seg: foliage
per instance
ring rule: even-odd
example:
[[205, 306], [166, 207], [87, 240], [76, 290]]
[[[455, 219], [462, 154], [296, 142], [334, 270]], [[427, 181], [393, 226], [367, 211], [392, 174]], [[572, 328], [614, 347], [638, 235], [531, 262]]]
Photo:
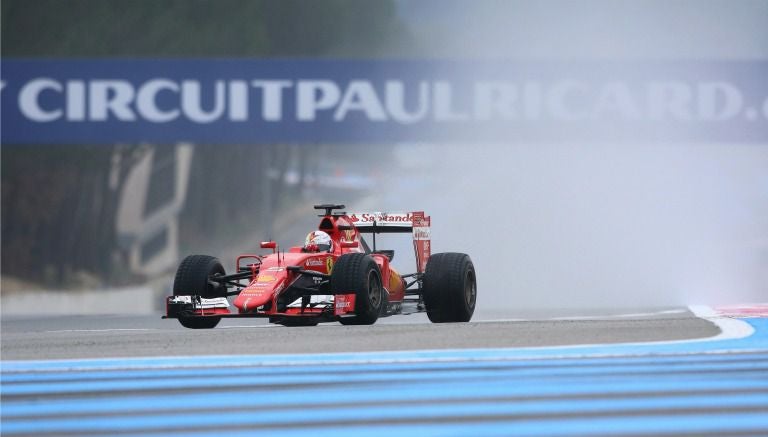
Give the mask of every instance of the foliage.
[[52, 0], [3, 0], [2, 5], [2, 55], [7, 56], [139, 57], [152, 56], [202, 57], [319, 56], [371, 56], [396, 52], [396, 47], [408, 47], [408, 34], [398, 18], [394, 1], [324, 0]]

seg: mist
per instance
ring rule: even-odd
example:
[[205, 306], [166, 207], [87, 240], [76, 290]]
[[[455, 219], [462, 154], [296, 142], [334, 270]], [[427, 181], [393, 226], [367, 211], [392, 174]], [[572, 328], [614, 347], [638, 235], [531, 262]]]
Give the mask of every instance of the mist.
[[[404, 146], [398, 150], [402, 159], [412, 163], [406, 166], [397, 189], [373, 201], [381, 211], [424, 210], [431, 216], [433, 253], [451, 251], [468, 253], [474, 261], [479, 282], [478, 311], [522, 308], [619, 308], [756, 302], [768, 295], [768, 277], [765, 267], [768, 256], [768, 153], [762, 146], [681, 144], [667, 145], [620, 145], [544, 144], [526, 145], [480, 144]], [[397, 247], [396, 266], [405, 271], [413, 271], [411, 247], [390, 237], [378, 241]]]
[[[477, 309], [483, 311], [522, 308], [619, 308], [757, 302], [768, 297], [768, 149], [762, 144], [699, 142], [666, 139], [663, 131], [657, 132], [658, 141], [638, 141], [632, 131], [620, 133], [608, 119], [597, 130], [617, 132], [625, 141], [522, 142], [510, 138], [510, 142], [413, 145], [402, 145], [396, 150], [404, 167], [399, 183], [378, 198], [381, 210], [425, 210], [432, 218], [433, 253], [447, 251], [467, 252], [472, 257], [477, 271], [479, 287]], [[467, 8], [460, 2], [442, 3], [441, 14], [430, 14], [430, 4], [402, 2], [419, 41], [437, 57], [568, 61], [590, 60], [597, 69], [601, 61], [630, 61], [689, 60], [764, 59], [768, 54], [768, 28], [764, 27], [768, 2], [596, 2], [562, 2], [479, 1]], [[404, 244], [399, 252], [410, 251]]]

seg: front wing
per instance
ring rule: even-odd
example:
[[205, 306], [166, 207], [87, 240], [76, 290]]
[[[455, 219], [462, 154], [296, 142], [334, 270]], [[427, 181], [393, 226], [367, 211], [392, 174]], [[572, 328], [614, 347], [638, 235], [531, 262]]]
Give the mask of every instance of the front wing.
[[286, 317], [308, 317], [332, 321], [339, 317], [345, 317], [354, 316], [356, 294], [344, 294], [332, 295], [332, 302], [321, 307], [317, 306], [288, 306], [284, 312], [260, 311], [237, 313], [232, 313], [229, 309], [229, 304], [226, 298], [205, 299], [199, 296], [167, 296], [166, 301], [166, 314], [163, 318], [219, 317], [228, 318], [253, 318]]

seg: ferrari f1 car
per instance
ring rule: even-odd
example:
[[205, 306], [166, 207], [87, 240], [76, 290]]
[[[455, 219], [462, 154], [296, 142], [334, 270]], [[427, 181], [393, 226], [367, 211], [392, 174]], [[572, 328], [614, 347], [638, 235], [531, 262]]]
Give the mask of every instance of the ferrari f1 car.
[[[369, 325], [386, 316], [424, 312], [433, 323], [468, 322], [474, 313], [477, 289], [475, 269], [469, 256], [461, 253], [443, 253], [431, 254], [430, 219], [421, 212], [389, 214], [381, 213], [351, 213], [339, 212], [345, 205], [316, 205], [315, 209], [324, 210], [317, 231], [310, 233], [304, 246], [293, 247], [282, 253], [274, 241], [261, 242], [261, 249], [272, 249], [272, 254], [244, 254], [237, 257], [234, 273], [227, 274], [218, 259], [204, 255], [190, 255], [182, 261], [175, 276], [172, 296], [167, 297], [165, 318], [176, 318], [185, 328], [206, 329], [215, 327], [222, 318], [263, 317], [273, 323], [289, 326], [313, 326], [323, 322], [339, 322], [345, 325]], [[407, 233], [412, 235], [417, 268], [414, 273], [400, 274], [391, 266], [394, 250], [377, 250], [376, 235], [381, 233]], [[373, 248], [365, 240], [362, 234], [372, 234]], [[229, 296], [236, 296], [230, 305]]]

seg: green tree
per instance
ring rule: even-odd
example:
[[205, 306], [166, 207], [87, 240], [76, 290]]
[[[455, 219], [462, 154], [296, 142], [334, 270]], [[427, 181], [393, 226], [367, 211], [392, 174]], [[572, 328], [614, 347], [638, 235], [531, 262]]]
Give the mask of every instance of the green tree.
[[323, 0], [18, 0], [3, 0], [2, 5], [2, 56], [61, 56], [65, 57], [154, 56], [190, 57], [195, 56], [238, 57], [281, 56], [361, 56], [394, 55], [410, 46], [409, 34], [400, 21], [393, 1]]

